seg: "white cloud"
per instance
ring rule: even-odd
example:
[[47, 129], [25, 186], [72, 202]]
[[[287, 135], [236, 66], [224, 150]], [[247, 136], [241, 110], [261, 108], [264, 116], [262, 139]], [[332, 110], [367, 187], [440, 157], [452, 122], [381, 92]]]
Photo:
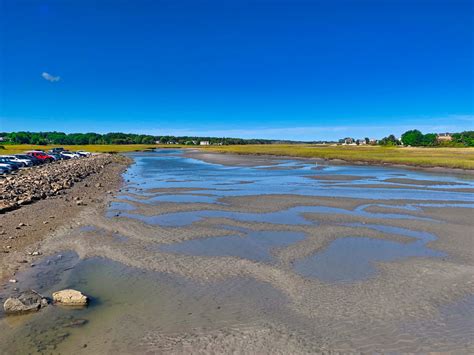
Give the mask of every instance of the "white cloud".
[[60, 81], [61, 78], [58, 76], [54, 76], [46, 72], [43, 72], [42, 75], [43, 78], [48, 81], [52, 82], [56, 82]]

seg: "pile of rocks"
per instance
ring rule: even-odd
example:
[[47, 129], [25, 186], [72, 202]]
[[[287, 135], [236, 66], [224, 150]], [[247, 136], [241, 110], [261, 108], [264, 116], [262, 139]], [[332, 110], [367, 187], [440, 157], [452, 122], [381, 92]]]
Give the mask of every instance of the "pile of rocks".
[[[18, 314], [38, 311], [48, 305], [48, 299], [33, 290], [27, 290], [16, 296], [9, 297], [4, 303], [4, 311], [8, 314]], [[70, 289], [67, 289], [59, 291], [53, 293], [53, 302], [66, 306], [76, 306], [82, 307], [87, 306], [89, 299], [87, 296], [76, 290]]]
[[17, 174], [8, 176], [0, 181], [0, 214], [37, 200], [60, 194], [62, 190], [67, 189], [88, 176], [102, 171], [104, 167], [119, 157], [109, 154], [100, 154], [85, 158], [74, 160], [64, 160], [23, 170]]

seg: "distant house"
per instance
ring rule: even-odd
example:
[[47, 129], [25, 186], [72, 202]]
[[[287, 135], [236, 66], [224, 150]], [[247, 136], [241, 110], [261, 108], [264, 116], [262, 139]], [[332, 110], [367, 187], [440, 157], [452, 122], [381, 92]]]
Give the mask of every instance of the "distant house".
[[369, 139], [369, 144], [373, 145], [377, 144], [378, 140], [373, 138], [371, 139]]
[[0, 137], [0, 142], [2, 142], [6, 141], [6, 138], [4, 137]]
[[210, 142], [208, 141], [200, 141], [200, 143], [198, 144], [205, 146], [210, 145]]
[[440, 133], [438, 134], [437, 135], [437, 140], [440, 142], [446, 141], [451, 141], [452, 139], [452, 134], [450, 133]]
[[347, 137], [348, 138], [344, 138], [343, 141], [343, 145], [355, 145], [356, 143], [356, 142], [353, 138]]

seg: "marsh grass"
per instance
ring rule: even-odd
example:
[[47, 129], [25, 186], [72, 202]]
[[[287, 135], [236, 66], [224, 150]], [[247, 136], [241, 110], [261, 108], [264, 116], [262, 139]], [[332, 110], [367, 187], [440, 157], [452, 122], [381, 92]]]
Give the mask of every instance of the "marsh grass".
[[437, 167], [470, 169], [474, 169], [474, 148], [447, 148], [443, 147], [431, 148], [363, 146], [307, 145], [303, 144], [287, 145], [276, 145], [250, 145], [228, 146], [217, 146], [201, 147], [203, 150], [224, 153], [283, 156], [313, 158], [332, 159], [338, 159], [350, 162], [363, 162], [377, 164], [403, 164], [412, 166], [427, 167]]
[[[297, 144], [291, 145], [273, 144], [271, 145], [245, 145], [192, 147], [208, 151], [223, 153], [258, 155], [269, 155], [329, 159], [338, 159], [350, 162], [363, 162], [375, 164], [403, 164], [412, 166], [474, 169], [474, 148], [449, 148], [443, 147], [431, 148], [364, 146], [342, 146]], [[63, 148], [73, 151], [83, 150], [93, 152], [121, 153], [146, 150], [158, 148], [181, 148], [190, 146], [172, 145], [159, 145], [131, 144], [129, 145], [64, 145]], [[46, 151], [61, 145], [11, 145], [7, 144], [0, 150], [0, 154], [15, 154], [30, 150], [38, 149]]]

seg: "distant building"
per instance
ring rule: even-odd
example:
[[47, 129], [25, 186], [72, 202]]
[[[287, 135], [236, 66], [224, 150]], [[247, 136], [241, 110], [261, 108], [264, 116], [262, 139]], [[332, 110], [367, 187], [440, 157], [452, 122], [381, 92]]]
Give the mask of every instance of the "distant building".
[[354, 139], [349, 137], [343, 139], [343, 144], [346, 145], [352, 145], [356, 144]]
[[200, 141], [200, 143], [198, 144], [205, 146], [210, 145], [210, 142], [208, 141]]
[[452, 139], [452, 134], [450, 133], [440, 133], [438, 134], [437, 135], [437, 140], [441, 142], [444, 141], [451, 141]]
[[374, 145], [378, 143], [378, 140], [373, 138], [369, 140], [369, 144], [370, 144]]
[[6, 138], [4, 137], [0, 137], [0, 142], [6, 141]]

